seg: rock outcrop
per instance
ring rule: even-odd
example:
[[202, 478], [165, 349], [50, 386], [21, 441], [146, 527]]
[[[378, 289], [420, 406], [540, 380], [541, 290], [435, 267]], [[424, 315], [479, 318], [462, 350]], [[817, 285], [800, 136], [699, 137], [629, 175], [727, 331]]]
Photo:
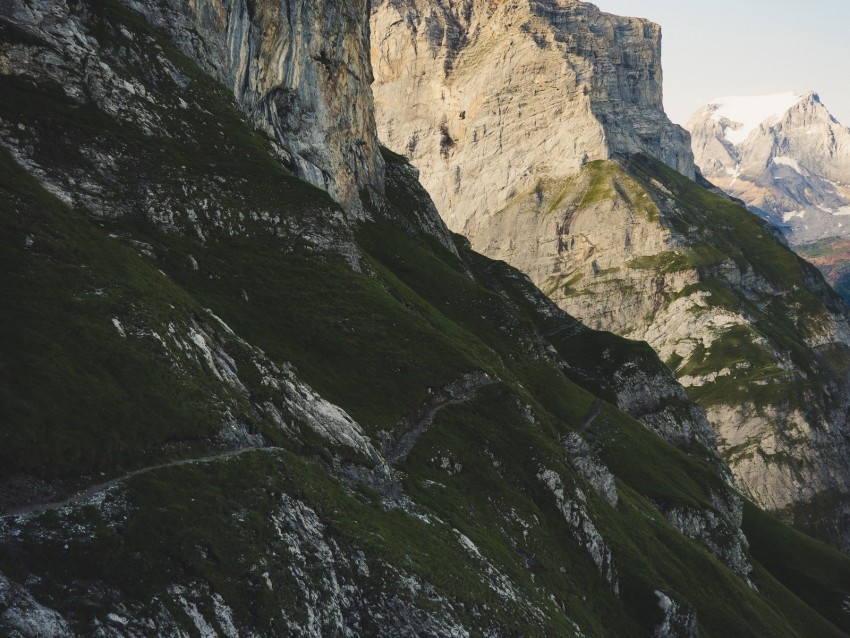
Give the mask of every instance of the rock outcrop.
[[662, 107], [662, 74], [660, 60], [661, 29], [650, 21], [606, 15], [592, 5], [574, 0], [517, 0], [495, 3], [484, 0], [467, 0], [463, 2], [382, 0], [372, 3], [372, 56], [375, 72], [374, 89], [379, 136], [390, 148], [407, 156], [420, 171], [422, 180], [453, 232], [465, 232], [481, 213], [498, 210], [515, 195], [532, 190], [541, 179], [571, 175], [588, 161], [608, 158], [617, 153], [648, 152], [682, 172], [693, 176], [693, 164], [687, 132], [667, 120]]
[[[609, 16], [581, 2], [425, 3], [384, 1], [373, 6], [372, 40], [379, 133], [394, 151], [408, 156], [433, 194], [448, 227], [466, 234], [474, 249], [519, 268], [559, 306], [591, 327], [649, 342], [706, 411], [718, 435], [719, 445], [741, 488], [766, 509], [778, 511], [841, 548], [850, 550], [850, 442], [846, 408], [850, 405], [850, 313], [819, 276], [774, 237], [770, 229], [729, 198], [711, 193], [705, 180], [696, 183], [687, 134], [667, 121], [661, 106], [658, 27], [644, 21]], [[797, 117], [810, 119], [819, 106], [814, 98], [797, 106]], [[667, 421], [660, 427], [672, 435], [675, 430]]]
[[360, 196], [363, 191], [371, 200], [383, 194], [382, 162], [375, 132], [370, 87], [372, 76], [368, 46], [368, 0], [332, 4], [323, 0], [247, 1], [204, 0], [189, 3], [178, 0], [126, 0], [126, 4], [169, 33], [176, 45], [225, 86], [229, 87], [252, 122], [280, 144], [283, 162], [297, 175], [322, 188], [351, 211], [362, 214]]

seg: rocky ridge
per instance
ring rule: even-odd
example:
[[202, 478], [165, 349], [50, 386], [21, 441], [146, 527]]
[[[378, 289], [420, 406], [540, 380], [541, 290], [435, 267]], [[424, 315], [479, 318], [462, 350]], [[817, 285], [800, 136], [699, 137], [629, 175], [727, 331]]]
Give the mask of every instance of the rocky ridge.
[[[12, 635], [204, 636], [327, 635], [689, 635], [696, 622], [718, 633], [841, 636], [846, 623], [829, 582], [827, 595], [814, 599], [790, 576], [791, 595], [773, 578], [770, 557], [756, 564], [741, 537], [740, 508], [703, 416], [648, 347], [585, 328], [551, 303], [520, 272], [479, 255], [445, 228], [409, 164], [386, 152], [385, 201], [361, 200], [369, 219], [355, 223], [332, 198], [281, 168], [280, 139], [256, 134], [240, 103], [137, 14], [110, 0], [86, 0], [30, 13], [3, 8], [0, 87], [3, 149], [0, 153], [4, 285], [0, 322], [4, 360], [21, 362], [12, 381], [2, 369], [0, 568], [0, 629]], [[850, 575], [844, 557], [797, 539], [787, 545]], [[49, 499], [29, 492], [26, 503], [10, 504], [8, 486], [27, 482], [54, 490]], [[151, 13], [171, 6], [150, 1]]]
[[[846, 217], [850, 212], [850, 130], [835, 119], [815, 92], [800, 95], [786, 94], [775, 96], [728, 98], [719, 99], [697, 111], [686, 126], [691, 131], [696, 162], [705, 177], [725, 192], [744, 201], [747, 206], [780, 230], [793, 248], [818, 267], [833, 286], [847, 298], [850, 267], [847, 244], [850, 227]], [[746, 126], [740, 123], [741, 119], [749, 119]]]
[[802, 95], [786, 94], [774, 96], [717, 99], [696, 112], [686, 126], [691, 133], [696, 163], [706, 178], [725, 192], [744, 201], [750, 208], [781, 229], [792, 245], [808, 244], [821, 239], [848, 236], [850, 224], [845, 227], [842, 217], [850, 213], [850, 131], [833, 117], [814, 91]]
[[[584, 3], [568, 2], [443, 5], [432, 7], [384, 1], [373, 6], [372, 35], [379, 131], [394, 151], [405, 154], [418, 167], [450, 228], [465, 233], [474, 249], [519, 268], [559, 306], [591, 327], [648, 342], [707, 412], [723, 452], [741, 488], [763, 507], [778, 512], [846, 551], [850, 546], [850, 446], [848, 440], [850, 313], [814, 270], [781, 245], [772, 232], [727, 197], [710, 193], [708, 182], [694, 183], [688, 136], [666, 122], [660, 102], [659, 34], [654, 24], [606, 15]], [[628, 104], [617, 117], [616, 134], [607, 133], [613, 121], [598, 116], [600, 104]], [[813, 117], [818, 103], [811, 99], [797, 107], [801, 118]], [[662, 137], [651, 144], [638, 133], [650, 126]], [[641, 144], [608, 143], [624, 137]], [[496, 47], [497, 54], [484, 56], [485, 47]], [[597, 43], [590, 33], [609, 34]]]
[[374, 94], [379, 135], [383, 143], [412, 161], [451, 230], [464, 233], [480, 211], [499, 209], [515, 195], [533, 189], [540, 179], [570, 175], [590, 160], [607, 159], [619, 152], [648, 152], [682, 172], [693, 175], [693, 161], [686, 132], [668, 121], [662, 109], [661, 28], [646, 20], [609, 16], [590, 4], [569, 0], [535, 0], [439, 2], [383, 0], [372, 3], [372, 55], [375, 71]]

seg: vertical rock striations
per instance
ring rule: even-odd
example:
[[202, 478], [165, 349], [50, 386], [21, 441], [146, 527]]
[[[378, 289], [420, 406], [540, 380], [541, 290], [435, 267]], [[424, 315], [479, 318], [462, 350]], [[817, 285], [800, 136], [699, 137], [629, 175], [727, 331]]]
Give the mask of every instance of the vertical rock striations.
[[187, 2], [176, 0], [125, 0], [125, 4], [141, 12], [156, 25], [168, 31], [177, 46], [232, 91], [253, 122], [281, 145], [284, 162], [295, 174], [326, 190], [351, 211], [361, 211], [359, 195], [364, 191], [372, 197], [383, 193], [382, 164], [372, 115], [371, 72], [368, 45], [368, 0], [338, 3], [321, 0], [248, 1], [206, 0]]
[[649, 21], [606, 15], [590, 4], [568, 0], [534, 0], [439, 2], [383, 0], [372, 4], [372, 57], [374, 62], [376, 115], [381, 139], [397, 152], [403, 153], [421, 170], [422, 180], [453, 231], [461, 232], [482, 212], [498, 210], [515, 195], [535, 188], [540, 179], [574, 174], [588, 160], [607, 159], [618, 153], [648, 152], [682, 172], [693, 175], [693, 164], [687, 132], [669, 122], [663, 112], [659, 27]]

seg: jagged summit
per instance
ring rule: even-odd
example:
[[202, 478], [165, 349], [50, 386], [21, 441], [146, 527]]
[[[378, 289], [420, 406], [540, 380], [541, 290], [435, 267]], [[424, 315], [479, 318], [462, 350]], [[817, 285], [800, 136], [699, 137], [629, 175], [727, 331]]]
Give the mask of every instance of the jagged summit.
[[797, 94], [793, 92], [786, 92], [777, 94], [754, 96], [729, 96], [717, 98], [711, 101], [706, 108], [710, 110], [712, 120], [721, 123], [726, 119], [725, 130], [725, 138], [733, 144], [738, 144], [746, 140], [749, 135], [761, 125], [770, 126], [778, 122], [782, 115], [796, 104], [805, 99], [812, 99], [819, 101], [817, 94], [813, 92], [805, 94]]
[[850, 235], [850, 223], [846, 220], [850, 210], [850, 130], [837, 121], [813, 90], [803, 94], [787, 93], [769, 96], [724, 98], [716, 100], [697, 111], [686, 126], [691, 132], [695, 159], [704, 176], [726, 192], [741, 199], [752, 209], [783, 230], [790, 243], [797, 246], [817, 241]]

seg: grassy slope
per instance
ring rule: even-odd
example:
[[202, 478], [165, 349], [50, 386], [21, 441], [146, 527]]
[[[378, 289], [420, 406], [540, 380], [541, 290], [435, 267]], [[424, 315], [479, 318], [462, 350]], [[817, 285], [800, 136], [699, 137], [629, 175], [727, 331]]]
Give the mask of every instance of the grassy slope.
[[[406, 487], [414, 500], [474, 540], [484, 555], [504, 572], [546, 608], [545, 590], [566, 603], [567, 614], [599, 635], [641, 635], [659, 619], [651, 591], [660, 587], [695, 602], [705, 635], [757, 635], [766, 626], [776, 635], [829, 635], [831, 629], [805, 609], [796, 610], [821, 633], [794, 632], [769, 603], [759, 599], [712, 558], [684, 539], [655, 513], [645, 497], [705, 507], [705, 489], [718, 480], [707, 467], [663, 443], [611, 408], [592, 433], [600, 442], [600, 454], [621, 479], [622, 504], [616, 511], [591, 498], [594, 516], [613, 548], [620, 574], [622, 602], [605, 592], [586, 554], [568, 540], [571, 535], [535, 476], [543, 465], [570, 475], [557, 439], [585, 414], [592, 397], [550, 368], [529, 362], [513, 336], [498, 329], [511, 310], [497, 296], [464, 277], [449, 254], [435, 256], [431, 248], [386, 226], [366, 227], [362, 243], [369, 248], [376, 272], [383, 272], [389, 304], [418, 310], [396, 328], [413, 356], [434, 345], [407, 337], [430, 308], [432, 332], [466, 336], [453, 345], [469, 342], [511, 364], [492, 364], [504, 382], [471, 404], [446, 410], [405, 465]], [[248, 527], [229, 525], [230, 511], [264, 512], [274, 507], [259, 476], [274, 476], [272, 492], [295, 493], [334, 521], [334, 534], [344, 546], [364, 549], [373, 561], [401, 561], [454, 599], [499, 604], [464, 565], [465, 556], [451, 537], [402, 513], [381, 513], [378, 495], [344, 493], [317, 468], [295, 457], [281, 457], [283, 466], [270, 470], [277, 461], [260, 456], [196, 469], [171, 469], [133, 480], [128, 497], [138, 510], [121, 532], [121, 543], [95, 510], [88, 509], [64, 522], [95, 529], [95, 543], [83, 535], [67, 553], [61, 540], [20, 546], [2, 561], [12, 576], [23, 576], [22, 566], [48, 577], [39, 590], [64, 592], [55, 602], [61, 610], [85, 604], [86, 587], [65, 591], [67, 579], [103, 579], [133, 600], [144, 600], [179, 578], [202, 578], [228, 599], [244, 600], [236, 610], [244, 619], [295, 602], [269, 594], [249, 603], [246, 594], [258, 577], [238, 577], [241, 566], [269, 549], [267, 522], [258, 516]], [[286, 270], [288, 258], [251, 250], [227, 264], [248, 283], [253, 272]], [[234, 327], [254, 313], [250, 304], [211, 306]], [[278, 321], [293, 312], [322, 317], [314, 305], [288, 304], [262, 311]], [[314, 302], [339, 319], [351, 319], [350, 308], [323, 294]], [[530, 428], [517, 407], [517, 398], [533, 401], [542, 425]], [[353, 352], [342, 363], [358, 379], [374, 362]], [[519, 610], [502, 610], [493, 617], [505, 626], [531, 627]], [[433, 460], [446, 454], [463, 467], [459, 475], [447, 476]], [[565, 633], [567, 626], [556, 608], [551, 608], [545, 632]], [[287, 347], [269, 334], [257, 333], [258, 343], [267, 349]], [[190, 289], [205, 304], [215, 301], [204, 288]], [[517, 334], [530, 329], [531, 317], [520, 314]], [[524, 536], [519, 520], [536, 521], [530, 537]], [[336, 275], [352, 281], [369, 279], [341, 269]], [[48, 515], [39, 524], [48, 529], [62, 520]], [[638, 450], [653, 462], [634, 464], [634, 452]], [[379, 367], [377, 383], [396, 369]], [[183, 264], [173, 243], [168, 251], [177, 264]], [[437, 304], [450, 309], [447, 317], [433, 309]], [[249, 300], [263, 285], [262, 280], [249, 290]], [[81, 565], [78, 555], [98, 557]], [[550, 388], [538, 396], [530, 389]], [[231, 256], [242, 252], [228, 245]], [[703, 577], [692, 577], [696, 565]], [[150, 545], [151, 538], [169, 541]]]
[[850, 557], [781, 523], [752, 504], [748, 502], [745, 507], [743, 529], [751, 544], [752, 555], [768, 572], [802, 600], [845, 631], [850, 631], [850, 621], [846, 608], [846, 602], [850, 596], [850, 575], [847, 570], [850, 565]]
[[[714, 194], [688, 180], [659, 162], [643, 157], [634, 157], [626, 165], [646, 187], [652, 189], [652, 179], [660, 180], [676, 202], [676, 213], [667, 216], [674, 229], [685, 236], [699, 235], [701, 239], [692, 251], [707, 243], [718, 254], [731, 261], [743, 272], [751, 270], [763, 277], [783, 299], [772, 303], [756, 302], [726, 284], [704, 264], [696, 264], [702, 273], [702, 282], [685, 290], [683, 294], [704, 290], [710, 292], [709, 303], [743, 313], [752, 318], [752, 329], [738, 327], [722, 335], [710, 352], [699, 352], [679, 370], [681, 374], [699, 374], [732, 366], [739, 361], [748, 361], [751, 366], [692, 391], [693, 397], [705, 405], [719, 402], [752, 401], [759, 405], [785, 401], [794, 406], [807, 406], [808, 393], [817, 394], [834, 370], [846, 366], [848, 355], [846, 351], [821, 349], [818, 353], [807, 347], [805, 340], [816, 331], [823, 321], [828, 308], [837, 308], [837, 297], [826, 289], [821, 296], [811, 291], [810, 282], [816, 278], [814, 269], [789, 249], [773, 239], [766, 223], [736, 203]], [[763, 338], [772, 350], [789, 354], [796, 365], [805, 372], [808, 378], [789, 377], [777, 367], [774, 356], [761, 345], [753, 342]]]
[[[111, 319], [119, 316], [130, 329], [128, 318], [159, 326], [200, 310], [198, 304], [132, 250], [112, 240], [84, 215], [69, 209], [44, 190], [2, 150], [0, 154], [0, 208], [0, 231], [4, 302], [0, 307], [0, 380], [0, 463], [3, 473], [32, 472], [44, 477], [74, 475], [134, 464], [146, 450], [170, 441], [202, 438], [216, 432], [220, 423], [210, 400], [223, 391], [200, 365], [185, 374], [175, 369], [151, 339], [121, 338]], [[30, 249], [24, 245], [28, 237], [34, 242]]]
[[[158, 326], [212, 309], [243, 337], [278, 361], [293, 360], [301, 377], [352, 413], [370, 433], [389, 428], [437, 387], [472, 369], [484, 369], [501, 380], [472, 402], [445, 409], [401, 468], [410, 498], [446, 524], [427, 524], [405, 512], [383, 508], [381, 494], [330, 478], [321, 468], [322, 448], [251, 454], [224, 462], [160, 470], [133, 478], [126, 492], [107, 495], [105, 507], [46, 514], [21, 525], [21, 535], [0, 544], [0, 569], [21, 582], [33, 573], [41, 579], [33, 588], [44, 602], [80, 619], [83, 630], [113, 588], [131, 605], [145, 605], [171, 583], [201, 581], [225, 597], [240, 619], [286, 633], [279, 609], [299, 614], [296, 582], [287, 582], [288, 555], [268, 516], [286, 493], [310, 503], [343, 551], [364, 550], [375, 570], [388, 563], [430, 580], [438, 592], [506, 629], [529, 635], [565, 635], [571, 616], [593, 635], [645, 635], [661, 618], [653, 591], [658, 587], [696, 606], [703, 635], [829, 636], [841, 634], [765, 574], [762, 597], [662, 520], [647, 499], [705, 507], [708, 491], [720, 481], [707, 466], [666, 444], [608, 405], [589, 434], [600, 456], [618, 476], [622, 503], [613, 510], [576, 477], [557, 439], [583, 420], [594, 396], [539, 358], [530, 344], [543, 320], [530, 310], [505, 266], [467, 254], [476, 279], [468, 279], [456, 258], [427, 240], [410, 237], [389, 220], [365, 225], [358, 236], [370, 274], [354, 273], [339, 256], [307, 250], [296, 239], [215, 237], [205, 245], [181, 235], [163, 233], [145, 221], [121, 219], [96, 223], [58, 203], [3, 155], [2, 260], [11, 277], [4, 278], [2, 365], [4, 454], [21, 469], [43, 476], [92, 473], [106, 456], [110, 467], [132, 466], [146, 450], [156, 452], [166, 440], [207, 437], [219, 424], [208, 416], [208, 397], [227, 392], [201, 365], [178, 373], [144, 340], [121, 339], [110, 319], [132, 314], [139, 326]], [[588, 493], [588, 507], [614, 553], [622, 592], [619, 600], [608, 591], [537, 477], [542, 468], [554, 469]], [[326, 199], [260, 157], [262, 146], [233, 112], [219, 102], [225, 146], [255, 153], [250, 171], [270, 174], [260, 190], [283, 216], [315, 216]], [[535, 621], [523, 607], [497, 598], [482, 584], [481, 567], [458, 543], [451, 527], [459, 529], [546, 614]], [[90, 114], [54, 100], [55, 91], [16, 86], [1, 95], [30, 99], [37, 105], [28, 124], [38, 129], [65, 117], [55, 131], [86, 131]], [[270, 592], [262, 586], [258, 568], [275, 553], [285, 558], [270, 567], [281, 586]], [[108, 234], [149, 243], [158, 257], [153, 263]], [[133, 129], [108, 125], [118, 144], [136, 149]], [[167, 183], [173, 165], [150, 163], [147, 179]], [[406, 216], [416, 197], [395, 193], [395, 215]], [[562, 355], [578, 363], [595, 352], [561, 344]], [[216, 88], [196, 75], [196, 90], [217, 97]], [[208, 175], [211, 168], [201, 160], [186, 173]], [[606, 348], [635, 348], [609, 335]], [[228, 168], [227, 160], [206, 158], [218, 173]], [[444, 471], [440, 458], [452, 458], [456, 472]], [[73, 147], [74, 139], [57, 141], [57, 148]], [[534, 421], [529, 423], [523, 404], [531, 405]]]

